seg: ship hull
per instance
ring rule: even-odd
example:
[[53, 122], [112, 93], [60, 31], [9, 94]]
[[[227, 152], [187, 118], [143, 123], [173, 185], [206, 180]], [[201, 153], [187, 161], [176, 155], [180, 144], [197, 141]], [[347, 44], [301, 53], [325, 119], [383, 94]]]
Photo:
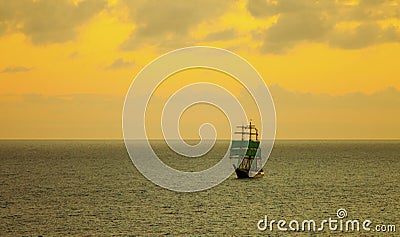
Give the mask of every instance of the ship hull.
[[249, 175], [249, 170], [241, 169], [238, 168], [236, 169], [235, 170], [238, 179], [247, 178], [260, 178], [264, 176], [264, 171], [262, 170], [258, 172], [255, 176], [251, 177]]
[[248, 174], [248, 170], [238, 169], [235, 170], [235, 171], [238, 178], [250, 178]]

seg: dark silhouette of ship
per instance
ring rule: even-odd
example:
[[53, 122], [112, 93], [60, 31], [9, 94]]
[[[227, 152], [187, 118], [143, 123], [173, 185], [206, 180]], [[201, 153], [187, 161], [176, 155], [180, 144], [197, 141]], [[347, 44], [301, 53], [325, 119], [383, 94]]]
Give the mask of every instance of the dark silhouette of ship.
[[[230, 153], [230, 157], [233, 161], [237, 160], [235, 165], [233, 164], [236, 174], [238, 178], [259, 178], [264, 176], [264, 172], [261, 166], [261, 150], [259, 147], [260, 142], [258, 138], [258, 130], [252, 122], [250, 121], [249, 125], [236, 126], [237, 128], [241, 128], [241, 132], [235, 132], [235, 134], [242, 134], [242, 140], [233, 140], [231, 146]], [[248, 140], [244, 138], [248, 136]]]

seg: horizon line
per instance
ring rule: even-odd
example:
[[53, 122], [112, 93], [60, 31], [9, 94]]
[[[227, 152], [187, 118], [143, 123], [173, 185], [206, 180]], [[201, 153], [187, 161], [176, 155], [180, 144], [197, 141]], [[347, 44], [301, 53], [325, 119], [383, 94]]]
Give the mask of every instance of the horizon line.
[[[123, 138], [0, 138], [0, 141], [36, 141], [34, 140], [41, 141], [94, 141], [98, 140], [99, 141], [122, 141], [125, 139]], [[400, 140], [400, 136], [399, 138], [276, 138], [275, 141], [281, 141], [312, 140], [330, 140], [334, 141], [341, 140], [349, 140], [347, 141], [356, 140], [378, 140], [376, 141], [382, 140], [380, 141], [389, 140], [394, 140], [392, 141]], [[160, 138], [151, 138], [153, 139], [148, 139], [146, 140], [153, 141], [161, 141], [166, 139]], [[190, 141], [198, 141], [201, 139], [185, 139], [183, 140]], [[138, 141], [143, 141], [147, 139], [129, 139], [131, 140]], [[218, 141], [227, 141], [231, 139], [229, 139], [215, 139]], [[213, 139], [203, 139], [206, 140], [215, 140]], [[180, 140], [178, 139], [169, 139], [172, 140]]]

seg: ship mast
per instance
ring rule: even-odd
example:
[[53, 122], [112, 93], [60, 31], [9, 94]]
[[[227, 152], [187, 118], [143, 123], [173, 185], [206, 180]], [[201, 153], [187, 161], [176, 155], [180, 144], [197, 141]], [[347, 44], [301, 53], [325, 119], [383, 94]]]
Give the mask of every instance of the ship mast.
[[[247, 140], [251, 141], [258, 141], [258, 130], [252, 122], [251, 119], [249, 125], [245, 125], [237, 126], [237, 128], [241, 128], [241, 132], [235, 132], [235, 134], [241, 134], [241, 138], [243, 142], [244, 140], [244, 135], [249, 135], [249, 139]], [[252, 138], [252, 137], [254, 134], [255, 138], [254, 140]], [[246, 130], [250, 130], [248, 132], [244, 131]], [[253, 131], [254, 129], [254, 133]]]
[[[252, 135], [255, 135], [255, 140], [253, 141], [258, 141], [258, 129], [254, 126], [256, 125], [252, 124], [252, 122], [250, 119], [250, 123], [248, 127], [249, 129], [249, 141], [252, 141]], [[252, 132], [253, 128], [255, 132]]]

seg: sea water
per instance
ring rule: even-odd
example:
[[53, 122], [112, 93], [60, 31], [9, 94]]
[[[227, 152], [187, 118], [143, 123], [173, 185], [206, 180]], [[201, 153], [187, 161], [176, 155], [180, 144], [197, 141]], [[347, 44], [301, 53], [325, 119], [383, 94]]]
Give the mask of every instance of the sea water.
[[[140, 235], [154, 236], [167, 235], [179, 236], [196, 235], [237, 236], [254, 235], [287, 236], [359, 236], [386, 235], [372, 232], [342, 232], [326, 229], [319, 232], [282, 232], [276, 227], [272, 230], [260, 231], [256, 224], [267, 215], [269, 219], [299, 220], [310, 219], [318, 221], [331, 217], [337, 219], [337, 209], [346, 209], [349, 219], [369, 220], [377, 224], [390, 224], [398, 226], [396, 233], [385, 233], [390, 236], [395, 236], [400, 230], [400, 141], [276, 141], [270, 157], [264, 168], [265, 176], [260, 179], [236, 179], [235, 173], [219, 185], [206, 191], [191, 193], [180, 193], [167, 190], [156, 185], [144, 178], [132, 163], [122, 141], [0, 141], [0, 236], [42, 235], [47, 236], [73, 235], [77, 236]], [[228, 141], [219, 141], [205, 157], [191, 159], [177, 155], [162, 142], [154, 141], [152, 146], [163, 162], [176, 169], [187, 171], [199, 171], [215, 165], [225, 153], [229, 145]]]

